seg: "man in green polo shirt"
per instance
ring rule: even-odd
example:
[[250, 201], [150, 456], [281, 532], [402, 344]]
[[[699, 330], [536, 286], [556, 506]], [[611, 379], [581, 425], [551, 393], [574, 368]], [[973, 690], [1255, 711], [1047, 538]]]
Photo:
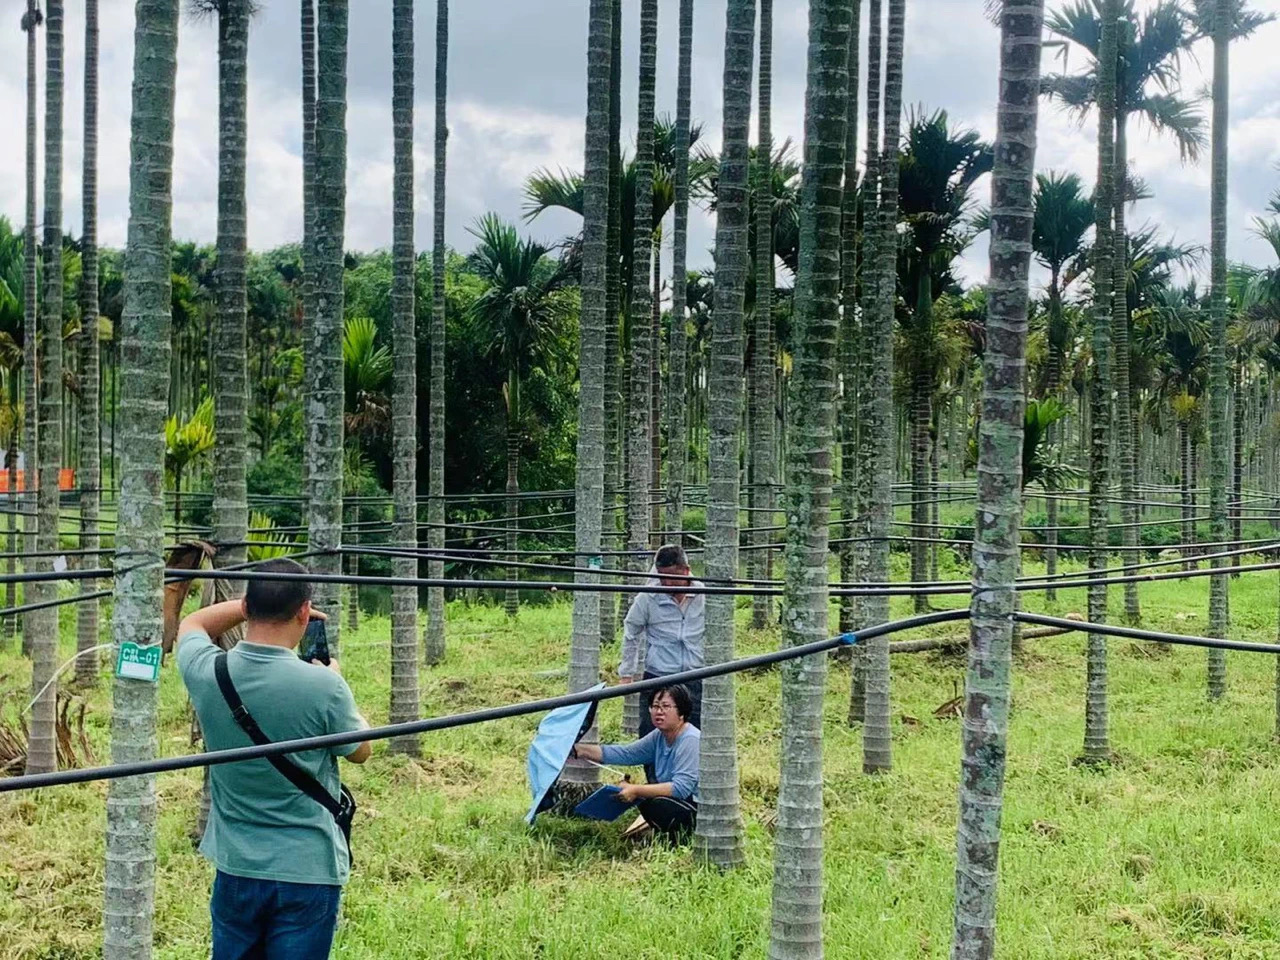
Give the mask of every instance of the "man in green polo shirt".
[[[217, 868], [210, 904], [214, 960], [323, 960], [328, 957], [336, 924], [341, 889], [349, 874], [348, 847], [330, 811], [292, 784], [264, 758], [210, 767], [212, 806], [200, 850]], [[179, 628], [178, 667], [196, 711], [208, 748], [214, 750], [248, 746], [251, 740], [237, 724], [217, 684], [214, 665], [221, 652], [210, 640], [245, 622], [245, 639], [226, 655], [229, 675], [244, 705], [269, 740], [282, 741], [367, 728], [335, 659], [328, 665], [304, 662], [294, 653], [311, 617], [325, 617], [311, 608], [311, 585], [303, 581], [249, 581], [244, 598], [208, 606], [185, 618]], [[369, 742], [290, 754], [291, 759], [337, 798], [339, 794], [338, 755], [361, 764], [371, 755]], [[293, 560], [280, 559], [258, 566], [262, 572], [308, 573]]]

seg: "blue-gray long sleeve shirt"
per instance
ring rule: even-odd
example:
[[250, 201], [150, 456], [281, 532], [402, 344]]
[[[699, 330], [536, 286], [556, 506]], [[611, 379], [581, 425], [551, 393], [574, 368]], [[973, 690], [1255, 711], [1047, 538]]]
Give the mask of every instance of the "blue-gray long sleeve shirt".
[[659, 677], [699, 668], [704, 666], [705, 594], [685, 595], [683, 606], [677, 603], [671, 594], [641, 593], [636, 595], [625, 617], [619, 675], [624, 677], [637, 676], [646, 672]]
[[669, 744], [661, 731], [655, 729], [644, 737], [628, 745], [602, 745], [602, 762], [609, 765], [632, 766], [652, 764], [658, 783], [671, 783], [672, 797], [683, 800], [692, 799], [696, 802], [699, 773], [700, 731], [690, 723], [686, 725], [674, 742]]

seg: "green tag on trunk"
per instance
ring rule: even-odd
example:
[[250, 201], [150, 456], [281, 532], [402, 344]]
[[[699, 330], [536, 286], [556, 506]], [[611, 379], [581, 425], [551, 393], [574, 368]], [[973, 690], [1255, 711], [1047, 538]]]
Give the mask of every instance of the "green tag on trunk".
[[603, 558], [599, 556], [595, 556], [588, 559], [588, 567], [594, 570], [600, 570], [603, 566]]
[[156, 683], [159, 679], [162, 649], [159, 645], [141, 646], [132, 642], [124, 642], [120, 648], [115, 671], [117, 677], [151, 682]]

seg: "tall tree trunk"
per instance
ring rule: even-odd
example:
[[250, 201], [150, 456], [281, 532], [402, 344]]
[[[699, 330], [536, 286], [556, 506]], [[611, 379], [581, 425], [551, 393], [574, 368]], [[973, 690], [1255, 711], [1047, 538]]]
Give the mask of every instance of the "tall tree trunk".
[[[771, 164], [772, 158], [771, 108], [772, 90], [772, 0], [760, 0], [759, 46], [757, 179], [755, 193], [756, 210], [754, 369], [750, 378], [756, 417], [752, 425], [752, 461], [754, 473], [751, 502], [757, 509], [749, 514], [749, 525], [763, 528], [755, 536], [752, 568], [757, 577], [768, 579], [772, 576], [772, 551], [764, 547], [772, 539], [775, 471], [773, 467], [775, 400], [773, 393], [774, 381], [773, 307], [774, 259]], [[752, 626], [760, 630], [770, 622], [773, 604], [772, 598], [761, 595], [752, 599]]]
[[[249, 23], [253, 8], [250, 0], [224, 0], [219, 8], [219, 161], [217, 255], [215, 274], [217, 306], [213, 321], [215, 426], [212, 534], [218, 549], [213, 561], [218, 568], [245, 562], [248, 521], [247, 490], [247, 325], [246, 252], [247, 51]], [[243, 595], [244, 583], [227, 582], [226, 598]], [[238, 629], [222, 640], [227, 647], [242, 638], [243, 631]]]
[[[706, 570], [708, 578], [726, 580], [738, 577], [739, 437], [743, 403], [743, 318], [748, 255], [748, 171], [755, 12], [755, 0], [728, 0], [726, 14], [722, 151], [718, 188], [715, 251], [716, 270], [709, 379], [709, 465]], [[733, 676], [707, 678], [703, 688], [700, 799], [695, 845], [699, 856], [722, 868], [737, 867], [744, 859], [737, 753]], [[706, 605], [705, 659], [711, 665], [734, 657], [733, 596], [707, 596]]]
[[[337, 551], [342, 541], [344, 390], [341, 348], [344, 306], [343, 276], [346, 156], [346, 88], [348, 0], [319, 0], [317, 11], [317, 90], [315, 115], [314, 254], [316, 291], [312, 351], [307, 360], [308, 408], [312, 413], [308, 426], [307, 448], [310, 464], [311, 488], [309, 499], [309, 548], [314, 551]], [[339, 606], [339, 591], [333, 583], [320, 583], [315, 588], [315, 603], [320, 609], [334, 611]], [[341, 573], [340, 553], [320, 553], [311, 562], [312, 571], [321, 574]], [[329, 646], [337, 656], [339, 640], [339, 618], [333, 616], [328, 623]]]
[[[443, 552], [445, 544], [444, 458], [446, 441], [445, 430], [446, 270], [445, 223], [446, 197], [448, 44], [449, 33], [448, 0], [436, 0], [435, 83], [432, 286], [432, 320], [430, 332], [429, 457], [428, 546], [437, 557]], [[425, 644], [425, 660], [429, 666], [443, 661], [446, 648], [444, 591], [442, 587], [428, 588], [428, 620]], [[436, 558], [427, 564], [431, 579], [444, 579], [444, 563]], [[416, 526], [411, 543], [418, 543]]]
[[[395, 542], [409, 547], [417, 544], [417, 344], [415, 310], [414, 189], [414, 0], [394, 0], [392, 12], [393, 217], [392, 294], [394, 378], [392, 401], [393, 461], [393, 518]], [[420, 717], [418, 654], [418, 590], [415, 585], [392, 588], [391, 688], [388, 720], [392, 723], [410, 722]], [[391, 739], [389, 749], [415, 757], [420, 753], [420, 738], [414, 734]], [[407, 580], [417, 576], [417, 558], [399, 556], [392, 562], [395, 577]]]
[[[1114, 431], [1118, 454], [1120, 510], [1126, 559], [1131, 560], [1137, 556], [1136, 549], [1139, 543], [1138, 512], [1136, 505], [1136, 436], [1130, 382], [1130, 326], [1127, 295], [1128, 271], [1128, 241], [1125, 224], [1125, 205], [1127, 197], [1127, 109], [1118, 101], [1116, 116], [1115, 182], [1113, 187], [1115, 215], [1114, 224], [1113, 296], [1114, 302], [1111, 321], [1114, 358], [1115, 412]], [[1125, 620], [1132, 625], [1140, 622], [1140, 608], [1136, 582], [1125, 582], [1124, 587]]]
[[[1063, 367], [1063, 342], [1065, 338], [1062, 329], [1064, 323], [1059, 271], [1055, 268], [1052, 272], [1048, 292], [1049, 326], [1046, 389], [1046, 396], [1061, 400]], [[1058, 501], [1054, 495], [1046, 498], [1046, 523], [1044, 556], [1047, 576], [1055, 576], [1057, 572], [1057, 551], [1055, 547], [1058, 540]], [[1057, 442], [1060, 429], [1058, 424], [1050, 425], [1048, 436], [1050, 442]], [[1056, 589], [1050, 585], [1044, 594], [1046, 601], [1053, 602], [1057, 599]]]
[[[875, 318], [878, 312], [881, 231], [880, 158], [881, 84], [883, 53], [883, 0], [870, 0], [868, 30], [867, 119], [866, 160], [862, 192], [863, 224], [861, 271], [861, 333], [857, 347], [857, 408], [858, 414], [857, 459], [862, 468], [856, 476], [856, 514], [858, 518], [854, 534], [862, 539], [854, 548], [854, 575], [849, 579], [866, 578], [870, 563], [872, 486], [874, 471], [869, 460], [873, 447], [872, 429], [872, 366], [877, 328]], [[850, 724], [864, 723], [866, 712], [866, 680], [869, 663], [867, 650], [854, 647], [848, 720]], [[853, 627], [870, 624], [872, 598], [859, 597], [854, 600]]]
[[[1229, 0], [1216, 0], [1213, 13], [1213, 54], [1211, 160], [1210, 286], [1209, 401], [1210, 469], [1210, 539], [1220, 543], [1228, 538], [1227, 507], [1228, 461], [1230, 438], [1227, 416], [1228, 379], [1226, 357], [1227, 315], [1227, 236], [1229, 48], [1233, 3]], [[1208, 618], [1208, 636], [1226, 638], [1228, 577], [1216, 574], [1211, 576]], [[1219, 701], [1226, 692], [1225, 651], [1210, 649], [1208, 653], [1208, 698]], [[1222, 559], [1210, 560], [1213, 569], [1222, 568]]]
[[[99, 370], [97, 198], [98, 24], [98, 0], [85, 0], [84, 94], [82, 180], [82, 237], [80, 299], [81, 317], [80, 354], [80, 394], [78, 446], [82, 550], [96, 550], [99, 546], [99, 510], [101, 500]], [[77, 658], [75, 674], [78, 685], [85, 687], [97, 685], [100, 657], [87, 652], [99, 644], [100, 602], [96, 599], [81, 599], [77, 606]], [[97, 580], [82, 580], [81, 593], [92, 594], [100, 588]], [[89, 566], [99, 565], [96, 554], [85, 554]]]
[[[833, 479], [832, 455], [840, 320], [842, 181], [845, 171], [851, 0], [810, 0], [804, 163], [799, 231], [800, 262], [797, 278], [791, 416], [787, 431], [792, 440], [785, 498], [788, 518], [785, 554], [784, 645], [795, 646], [822, 640], [829, 636], [828, 541]], [[781, 767], [775, 847], [770, 955], [773, 960], [806, 960], [823, 957], [823, 705], [826, 675], [825, 653], [786, 662], [782, 669]]]
[[[46, 555], [38, 559], [35, 568], [53, 570], [53, 552], [58, 548], [59, 496], [58, 478], [62, 457], [61, 400], [63, 385], [62, 338], [63, 277], [62, 258], [62, 131], [63, 109], [63, 0], [46, 0], [46, 64], [43, 279], [40, 324], [38, 405], [39, 465], [37, 499], [37, 550]], [[30, 731], [26, 770], [29, 774], [56, 770], [56, 675], [59, 633], [58, 609], [41, 609], [29, 623], [34, 627], [32, 646], [32, 695]], [[57, 596], [56, 583], [29, 584], [30, 599], [37, 602]]]
[[970, 642], [968, 652], [959, 798], [953, 960], [987, 960], [995, 955], [997, 871], [1008, 725], [1015, 585], [1019, 568], [1019, 528], [1022, 512], [1022, 450], [1024, 429], [1026, 345], [1042, 25], [1044, 0], [1004, 0], [1001, 12], [1002, 42], [995, 161], [992, 180], [990, 272], [978, 462]]
[[655, 547], [665, 540], [658, 535], [662, 528], [661, 480], [662, 476], [661, 455], [662, 400], [661, 395], [661, 320], [662, 316], [661, 303], [662, 274], [660, 249], [661, 226], [656, 224], [653, 235], [651, 272], [653, 288], [651, 303], [651, 342], [649, 405], [650, 427], [649, 431], [651, 491], [648, 500], [650, 507], [650, 528]]
[[[1244, 451], [1245, 413], [1245, 397], [1243, 379], [1243, 359], [1241, 350], [1237, 347], [1232, 368], [1232, 482], [1231, 537], [1235, 542], [1232, 549], [1238, 549], [1242, 538]], [[1240, 566], [1240, 556], [1231, 558], [1231, 566]]]
[[[884, 139], [880, 163], [880, 215], [877, 298], [870, 334], [871, 345], [869, 423], [870, 439], [866, 461], [872, 475], [870, 486], [870, 541], [865, 579], [875, 582], [888, 581], [889, 536], [893, 510], [893, 462], [894, 412], [892, 390], [894, 305], [897, 236], [899, 152], [906, 0], [889, 0], [887, 49], [885, 58]], [[891, 769], [890, 714], [890, 668], [887, 636], [868, 643], [863, 763], [865, 773], [882, 772]], [[869, 624], [883, 623], [889, 619], [888, 597], [876, 597], [868, 604]]]
[[[519, 375], [514, 363], [508, 373], [507, 390], [506, 454], [507, 460], [507, 476], [505, 490], [507, 496], [505, 508], [507, 523], [505, 547], [509, 555], [514, 558], [518, 549], [518, 528], [520, 511], [519, 488], [520, 437], [519, 430], [520, 413], [519, 394]], [[504, 595], [504, 607], [508, 618], [514, 618], [518, 615], [519, 592], [514, 589], [507, 589]], [[507, 570], [508, 579], [519, 580], [520, 567], [512, 567]]]
[[[623, 448], [620, 431], [623, 410], [620, 373], [622, 366], [619, 331], [622, 289], [621, 244], [621, 47], [622, 25], [621, 0], [610, 0], [610, 59], [608, 117], [608, 195], [605, 273], [606, 295], [604, 319], [604, 497], [602, 511], [602, 548], [613, 551], [626, 542], [619, 538], [625, 517], [621, 509]], [[616, 637], [620, 598], [611, 593], [601, 593], [599, 597], [600, 644], [611, 645]], [[613, 569], [617, 561], [607, 556], [601, 561], [604, 569]], [[639, 702], [634, 696], [625, 703]], [[677, 166], [681, 154], [677, 147]], [[677, 206], [680, 189], [677, 181]]]
[[[858, 118], [858, 96], [860, 76], [860, 28], [861, 0], [853, 0], [847, 66], [846, 134], [842, 204], [841, 291], [842, 310], [839, 363], [842, 386], [839, 411], [840, 489], [839, 499], [842, 518], [839, 575], [841, 583], [853, 582], [855, 575], [855, 545], [852, 541], [857, 531], [853, 518], [857, 515], [858, 435], [859, 354], [861, 326], [858, 315], [859, 255], [862, 208], [857, 168]], [[853, 597], [840, 597], [839, 625], [841, 632], [854, 630], [855, 601]]]
[[673, 149], [675, 157], [674, 186], [671, 320], [668, 353], [667, 420], [667, 442], [666, 527], [672, 530], [683, 530], [684, 493], [688, 464], [686, 389], [688, 370], [686, 324], [687, 320], [687, 240], [689, 197], [689, 149], [691, 118], [691, 86], [694, 9], [694, 0], [680, 0], [676, 120]]
[[[1178, 425], [1181, 468], [1180, 484], [1181, 488], [1181, 508], [1183, 548], [1182, 553], [1184, 557], [1194, 557], [1194, 550], [1189, 546], [1194, 540], [1195, 531], [1194, 516], [1194, 502], [1192, 492], [1192, 430], [1190, 422], [1180, 421]], [[1184, 570], [1191, 571], [1199, 566], [1193, 561], [1184, 563]]]
[[[929, 529], [929, 491], [928, 474], [929, 440], [934, 376], [932, 355], [934, 338], [932, 281], [928, 264], [922, 264], [918, 278], [914, 321], [916, 338], [912, 348], [912, 370], [910, 422], [910, 457], [912, 496], [911, 512], [913, 541], [910, 548], [912, 582], [919, 583], [928, 579], [928, 545], [924, 540], [937, 535]], [[929, 609], [928, 596], [917, 594], [914, 598], [914, 608], [918, 613]]]
[[[601, 550], [605, 478], [606, 420], [604, 414], [606, 325], [616, 323], [616, 316], [609, 316], [607, 264], [609, 257], [611, 163], [610, 104], [612, 99], [611, 64], [617, 48], [612, 42], [616, 5], [609, 0], [590, 0], [588, 34], [587, 111], [584, 150], [584, 221], [581, 316], [579, 328], [579, 363], [580, 379], [576, 476], [575, 549], [586, 555], [587, 567], [593, 566], [592, 555]], [[583, 590], [573, 593], [572, 635], [569, 668], [569, 691], [587, 689], [600, 681], [600, 594]], [[572, 761], [563, 775], [567, 782], [580, 785], [593, 784], [599, 779], [596, 766]], [[585, 584], [599, 582], [596, 574], [578, 571], [574, 581]], [[593, 742], [597, 735], [592, 729], [586, 738]]]
[[[120, 474], [112, 628], [117, 647], [126, 642], [152, 647], [162, 641], [163, 507], [163, 425], [171, 344], [171, 236], [174, 106], [179, 0], [139, 0], [136, 8], [131, 131], [130, 214], [124, 276], [124, 305], [120, 326]], [[108, 787], [104, 889], [103, 954], [105, 960], [148, 960], [152, 953], [157, 805], [154, 775], [111, 780]], [[157, 755], [157, 684], [118, 677], [114, 680], [111, 722], [111, 763], [145, 762]]]
[[640, 56], [632, 262], [628, 324], [631, 350], [628, 446], [629, 497], [628, 502], [629, 550], [640, 552], [632, 559], [637, 570], [647, 570], [649, 566], [650, 509], [648, 503], [652, 487], [650, 429], [650, 365], [653, 361], [649, 331], [651, 319], [651, 261], [653, 228], [652, 191], [654, 164], [654, 94], [658, 16], [658, 0], [642, 0], [640, 7]]
[[[18, 501], [24, 513], [25, 549], [35, 552], [39, 526], [36, 522], [39, 430], [38, 405], [38, 341], [39, 337], [37, 259], [40, 254], [37, 239], [37, 28], [44, 21], [36, 0], [28, 0], [27, 12], [23, 19], [23, 27], [27, 34], [26, 171], [23, 290], [24, 300], [23, 392], [24, 396], [24, 459], [23, 482], [25, 496]], [[24, 655], [31, 656], [35, 637], [41, 625], [39, 612], [24, 614], [22, 649]], [[24, 588], [24, 599], [30, 602], [39, 591], [38, 586], [34, 591]], [[24, 564], [24, 569], [33, 569], [33, 565]]]
[[[302, 293], [301, 300], [303, 323], [301, 343], [307, 371], [318, 360], [314, 352], [317, 295], [316, 206], [316, 111], [317, 87], [315, 0], [300, 0], [301, 22], [302, 139], [303, 191]], [[304, 428], [306, 435], [303, 470], [303, 494], [309, 504], [312, 481], [312, 449], [310, 439], [313, 415], [309, 396], [311, 388], [310, 374], [305, 372], [302, 393]]]
[[[1098, 60], [1098, 103], [1099, 113], [1097, 186], [1095, 192], [1094, 296], [1092, 341], [1093, 367], [1090, 382], [1090, 425], [1089, 504], [1090, 564], [1096, 569], [1105, 569], [1108, 555], [1108, 459], [1111, 436], [1111, 366], [1113, 291], [1115, 246], [1112, 225], [1115, 172], [1114, 139], [1117, 57], [1117, 20], [1119, 8], [1117, 0], [1106, 0]], [[1102, 634], [1087, 635], [1085, 728], [1083, 759], [1088, 762], [1103, 762], [1111, 756], [1108, 731], [1107, 640]], [[1088, 617], [1094, 623], [1105, 623], [1107, 614], [1107, 587], [1104, 581], [1088, 587]]]

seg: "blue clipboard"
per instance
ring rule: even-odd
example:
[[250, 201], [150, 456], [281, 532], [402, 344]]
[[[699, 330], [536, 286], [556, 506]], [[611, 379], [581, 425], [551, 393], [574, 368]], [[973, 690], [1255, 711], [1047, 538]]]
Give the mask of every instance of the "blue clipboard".
[[575, 807], [574, 813], [579, 816], [591, 819], [610, 822], [615, 820], [635, 804], [623, 802], [618, 799], [620, 791], [619, 787], [612, 785], [604, 785]]

